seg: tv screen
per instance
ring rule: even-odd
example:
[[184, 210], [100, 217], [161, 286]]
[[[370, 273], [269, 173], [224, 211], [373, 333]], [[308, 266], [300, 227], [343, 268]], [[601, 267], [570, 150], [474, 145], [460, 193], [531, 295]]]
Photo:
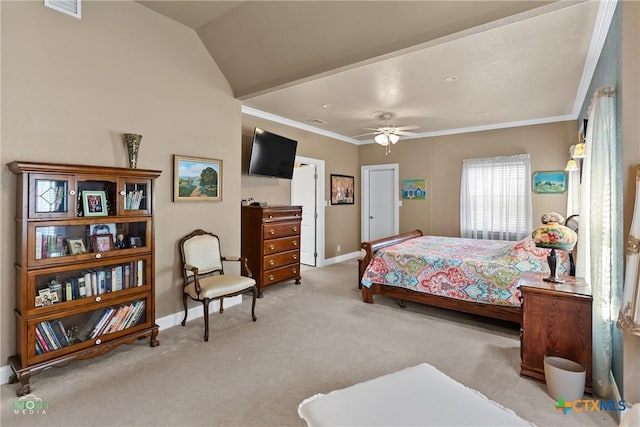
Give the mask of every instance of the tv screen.
[[249, 175], [255, 175], [268, 176], [288, 179], [292, 179], [297, 145], [297, 141], [278, 135], [272, 133], [259, 128], [255, 128], [253, 137], [250, 162], [249, 167]]

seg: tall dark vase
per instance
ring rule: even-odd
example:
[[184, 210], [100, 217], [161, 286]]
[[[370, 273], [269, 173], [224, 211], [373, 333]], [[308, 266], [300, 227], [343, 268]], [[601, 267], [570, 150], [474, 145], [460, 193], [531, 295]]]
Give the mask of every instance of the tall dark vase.
[[555, 283], [563, 283], [566, 281], [557, 276], [557, 272], [558, 256], [555, 248], [552, 248], [550, 254], [546, 257], [549, 264], [550, 270], [550, 276], [542, 280]]

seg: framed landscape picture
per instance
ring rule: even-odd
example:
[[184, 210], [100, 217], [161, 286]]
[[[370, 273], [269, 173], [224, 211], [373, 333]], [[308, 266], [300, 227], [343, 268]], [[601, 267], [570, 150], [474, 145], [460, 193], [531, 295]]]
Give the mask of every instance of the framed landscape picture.
[[222, 160], [182, 156], [178, 155], [174, 155], [174, 202], [179, 201], [221, 201], [222, 179]]
[[533, 173], [532, 180], [532, 189], [534, 193], [541, 194], [557, 194], [564, 193], [567, 189], [567, 179], [565, 171], [541, 171]]
[[354, 204], [354, 177], [345, 175], [332, 174], [330, 175], [331, 181], [331, 205]]

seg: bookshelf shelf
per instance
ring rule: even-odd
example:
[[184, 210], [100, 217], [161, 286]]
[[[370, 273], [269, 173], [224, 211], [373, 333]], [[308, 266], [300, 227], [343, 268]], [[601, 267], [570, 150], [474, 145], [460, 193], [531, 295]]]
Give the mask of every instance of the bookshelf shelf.
[[31, 393], [30, 377], [46, 369], [67, 364], [72, 360], [96, 357], [125, 343], [132, 343], [141, 338], [149, 338], [152, 348], [158, 345], [158, 327], [155, 323], [153, 223], [152, 208], [154, 184], [161, 171], [92, 166], [23, 162], [11, 162], [8, 167], [17, 177], [16, 252], [16, 354], [8, 358], [14, 374], [9, 382], [19, 382], [18, 397]]

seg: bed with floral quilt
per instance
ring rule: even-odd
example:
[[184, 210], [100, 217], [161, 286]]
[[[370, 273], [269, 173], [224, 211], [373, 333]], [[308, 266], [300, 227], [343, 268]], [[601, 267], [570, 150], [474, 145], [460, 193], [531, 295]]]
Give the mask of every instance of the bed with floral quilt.
[[[521, 322], [519, 279], [521, 274], [527, 272], [549, 273], [547, 258], [549, 250], [536, 247], [531, 237], [518, 241], [483, 240], [434, 236], [424, 236], [420, 230], [368, 242], [362, 242], [361, 247], [365, 252], [365, 257], [359, 260], [359, 284], [362, 290], [363, 301], [373, 304], [373, 295], [379, 295], [427, 304], [519, 323]], [[566, 252], [560, 251], [559, 273], [566, 274], [569, 270], [569, 260]]]

